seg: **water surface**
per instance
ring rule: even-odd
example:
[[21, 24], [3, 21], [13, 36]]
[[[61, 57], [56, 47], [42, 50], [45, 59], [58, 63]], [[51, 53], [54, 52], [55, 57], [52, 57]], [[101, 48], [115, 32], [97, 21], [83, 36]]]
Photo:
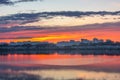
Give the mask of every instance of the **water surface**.
[[[6, 80], [11, 80], [15, 79], [20, 80], [18, 79], [25, 80], [63, 80], [120, 80], [120, 56], [118, 55], [84, 55], [76, 54], [72, 55], [68, 54], [59, 54], [56, 53], [52, 54], [25, 54], [16, 54], [10, 55], [12, 54], [4, 55], [0, 55], [0, 74], [2, 74], [0, 77], [1, 79]], [[5, 75], [8, 75], [6, 79]]]

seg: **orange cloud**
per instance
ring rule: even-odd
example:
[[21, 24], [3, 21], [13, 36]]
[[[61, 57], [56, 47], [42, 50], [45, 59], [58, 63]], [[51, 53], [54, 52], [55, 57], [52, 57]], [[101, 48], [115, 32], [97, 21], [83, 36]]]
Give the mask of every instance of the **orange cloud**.
[[[120, 31], [111, 31], [99, 30], [95, 30], [81, 31], [77, 30], [79, 31], [64, 32], [60, 31], [62, 32], [57, 32], [49, 33], [43, 34], [45, 33], [41, 34], [37, 33], [38, 34], [29, 34], [29, 36], [30, 35], [34, 37], [33, 38], [19, 39], [12, 39], [0, 40], [3, 41], [7, 42], [14, 41], [14, 42], [21, 41], [45, 41], [54, 42], [63, 41], [67, 41], [72, 39], [73, 40], [80, 40], [81, 38], [85, 38], [90, 40], [95, 37], [102, 39], [110, 39], [116, 41], [120, 41], [119, 32]], [[23, 33], [22, 35], [28, 35]]]

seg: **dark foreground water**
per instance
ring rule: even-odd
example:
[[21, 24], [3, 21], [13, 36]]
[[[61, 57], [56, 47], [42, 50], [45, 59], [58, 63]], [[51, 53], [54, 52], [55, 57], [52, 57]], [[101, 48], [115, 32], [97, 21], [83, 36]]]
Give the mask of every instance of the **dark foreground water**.
[[71, 54], [59, 54], [56, 53], [52, 54], [14, 54], [0, 55], [0, 80], [120, 80], [120, 56], [118, 55], [89, 55]]

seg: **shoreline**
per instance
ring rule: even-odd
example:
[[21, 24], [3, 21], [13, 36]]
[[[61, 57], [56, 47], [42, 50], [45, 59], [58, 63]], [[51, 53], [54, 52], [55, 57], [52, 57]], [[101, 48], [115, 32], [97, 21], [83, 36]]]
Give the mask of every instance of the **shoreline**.
[[120, 50], [6, 50], [4, 51], [0, 51], [0, 55], [4, 55], [13, 54], [56, 54], [54, 53], [61, 54], [74, 54], [72, 55], [76, 54], [87, 55], [93, 54], [91, 55], [120, 55]]

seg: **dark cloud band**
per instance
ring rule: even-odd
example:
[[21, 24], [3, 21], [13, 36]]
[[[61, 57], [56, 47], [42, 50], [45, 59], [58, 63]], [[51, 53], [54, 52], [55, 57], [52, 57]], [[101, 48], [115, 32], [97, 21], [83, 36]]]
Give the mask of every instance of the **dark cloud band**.
[[115, 22], [117, 23], [109, 23], [97, 24], [93, 24], [81, 26], [77, 26], [65, 27], [47, 27], [33, 26], [17, 26], [9, 28], [0, 27], [0, 33], [12, 32], [27, 31], [35, 31], [39, 33], [42, 31], [44, 31], [46, 33], [50, 31], [51, 32], [60, 32], [58, 31], [62, 32], [60, 31], [66, 31], [64, 32], [69, 31], [74, 31], [78, 30], [82, 31], [89, 30], [104, 29], [107, 29], [108, 30], [113, 27], [115, 28], [116, 26], [118, 32], [120, 29], [119, 25], [120, 27], [120, 22]]
[[12, 5], [14, 3], [12, 1], [8, 0], [0, 0], [0, 5]]
[[22, 21], [21, 25], [22, 24], [33, 22], [37, 22], [36, 21], [41, 19], [42, 18], [48, 18], [46, 19], [51, 18], [52, 18], [56, 16], [60, 16], [73, 17], [80, 17], [94, 15], [102, 15], [100, 16], [109, 15], [120, 15], [120, 11], [112, 12], [108, 12], [104, 11], [100, 12], [94, 12], [90, 11], [92, 12], [87, 12], [73, 11], [63, 11], [59, 12], [49, 12], [35, 13], [23, 13], [11, 15], [2, 17], [0, 17], [0, 24], [6, 24], [10, 22], [18, 20]]
[[44, 1], [42, 0], [18, 0], [14, 1], [10, 0], [0, 0], [0, 5], [13, 5], [17, 3], [25, 2], [29, 2], [38, 1]]

